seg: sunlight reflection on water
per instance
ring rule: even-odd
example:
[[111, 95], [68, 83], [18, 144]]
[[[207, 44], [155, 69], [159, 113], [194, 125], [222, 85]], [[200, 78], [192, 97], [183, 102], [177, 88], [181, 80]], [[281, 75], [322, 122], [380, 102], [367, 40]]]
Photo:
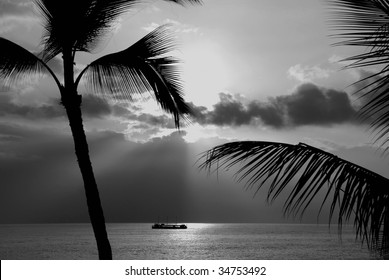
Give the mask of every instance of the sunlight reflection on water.
[[[359, 241], [355, 241], [355, 236], [352, 227], [345, 227], [342, 237], [342, 243], [339, 239], [336, 225], [332, 226], [330, 231], [327, 225], [277, 224], [188, 224], [188, 230], [161, 230], [151, 229], [151, 224], [108, 224], [108, 230], [115, 259], [259, 259], [370, 259], [375, 257], [365, 248], [361, 246]], [[89, 224], [56, 224], [52, 225], [0, 225], [0, 259], [97, 259], [96, 247], [91, 228]]]

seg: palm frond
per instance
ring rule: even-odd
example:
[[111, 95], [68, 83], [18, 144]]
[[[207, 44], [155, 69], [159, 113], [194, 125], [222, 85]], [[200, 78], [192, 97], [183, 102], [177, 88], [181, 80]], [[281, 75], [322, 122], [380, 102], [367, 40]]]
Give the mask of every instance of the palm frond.
[[41, 12], [44, 19], [44, 24], [45, 31], [42, 41], [44, 45], [45, 61], [49, 60], [59, 54], [64, 47], [70, 47], [74, 51], [90, 51], [94, 49], [103, 35], [112, 29], [112, 23], [122, 14], [140, 2], [139, 0], [65, 0], [54, 1], [50, 0], [36, 0], [38, 7]]
[[[254, 190], [256, 194], [268, 182], [267, 200], [272, 201], [283, 193], [289, 193], [284, 205], [284, 210], [287, 215], [300, 213], [302, 215], [314, 198], [319, 196], [319, 192], [324, 197], [320, 208], [319, 214], [327, 200], [331, 200], [330, 205], [330, 220], [338, 209], [338, 222], [341, 228], [344, 219], [348, 220], [354, 216], [354, 224], [357, 230], [357, 235], [367, 242], [370, 248], [377, 250], [383, 255], [389, 255], [389, 180], [362, 167], [337, 157], [329, 153], [305, 144], [292, 145], [281, 143], [248, 141], [228, 143], [218, 146], [204, 153], [201, 159], [200, 169], [217, 172], [219, 169], [226, 170], [235, 166], [238, 168], [235, 174], [238, 182], [244, 181], [246, 190]], [[286, 186], [295, 184], [291, 189]]]
[[187, 4], [202, 4], [203, 1], [201, 0], [163, 0], [166, 2], [172, 2], [178, 4], [183, 5], [183, 6]]
[[[46, 62], [62, 52], [63, 48], [70, 48], [74, 51], [81, 51], [90, 52], [95, 49], [101, 39], [108, 32], [112, 30], [112, 25], [119, 16], [133, 8], [143, 0], [65, 0], [59, 0], [55, 1], [49, 0], [36, 0], [39, 9], [44, 19], [44, 24], [45, 32], [42, 39], [44, 47], [44, 58]], [[194, 0], [178, 0], [173, 2], [183, 5], [189, 3], [198, 4], [202, 1]]]
[[385, 0], [329, 0], [330, 6], [333, 10], [333, 18], [332, 23], [337, 33], [334, 37], [342, 38], [340, 42], [334, 45], [357, 46], [367, 48], [366, 52], [344, 59], [351, 63], [345, 68], [368, 67], [378, 68], [377, 73], [372, 75], [368, 78], [363, 79], [355, 84], [369, 83], [360, 89], [356, 94], [368, 101], [361, 109], [360, 114], [363, 120], [370, 120], [372, 128], [376, 131], [376, 140], [379, 141], [389, 133], [388, 127], [389, 113], [389, 52], [389, 1]]
[[86, 85], [94, 92], [105, 94], [119, 94], [130, 100], [134, 94], [142, 94], [146, 92], [152, 92], [158, 102], [164, 110], [173, 114], [177, 128], [179, 126], [179, 118], [191, 113], [188, 105], [184, 102], [182, 85], [177, 67], [179, 60], [167, 55], [175, 48], [173, 38], [166, 25], [156, 29], [128, 48], [122, 51], [106, 55], [94, 61], [83, 71], [80, 74], [76, 81], [78, 83], [81, 77], [85, 75]]
[[0, 78], [12, 83], [24, 77], [34, 74], [45, 73], [49, 72], [53, 77], [59, 86], [59, 81], [51, 69], [38, 57], [24, 48], [15, 43], [4, 38], [0, 38]]

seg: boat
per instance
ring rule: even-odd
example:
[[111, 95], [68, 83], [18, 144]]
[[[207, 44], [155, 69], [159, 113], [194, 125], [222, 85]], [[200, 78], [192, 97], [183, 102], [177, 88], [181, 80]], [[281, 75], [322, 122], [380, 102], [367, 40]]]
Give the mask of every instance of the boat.
[[[158, 218], [158, 222], [152, 225], [152, 229], [187, 229], [187, 225], [183, 224], [177, 224], [177, 216], [176, 218], [176, 222], [175, 224], [171, 224], [170, 225], [168, 221], [167, 223], [167, 224], [159, 222], [159, 216]], [[167, 222], [168, 220], [168, 218], [167, 217]]]
[[168, 224], [160, 223], [156, 223], [152, 225], [152, 229], [187, 229], [187, 226], [184, 224]]

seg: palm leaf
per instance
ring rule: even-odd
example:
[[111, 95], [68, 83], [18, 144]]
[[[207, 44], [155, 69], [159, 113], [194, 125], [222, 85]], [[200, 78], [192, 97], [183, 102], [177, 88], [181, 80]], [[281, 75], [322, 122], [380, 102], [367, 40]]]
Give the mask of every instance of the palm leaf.
[[[103, 36], [112, 29], [112, 25], [118, 17], [141, 2], [141, 0], [61, 0], [54, 1], [50, 0], [36, 0], [39, 9], [43, 15], [45, 32], [42, 41], [44, 45], [44, 60], [48, 61], [63, 51], [63, 48], [70, 48], [74, 51], [83, 51], [90, 52], [96, 47]], [[169, 0], [172, 2], [183, 5], [188, 3], [197, 4], [202, 2], [198, 0]]]
[[[204, 153], [201, 158], [202, 162], [199, 168], [215, 172], [221, 169], [227, 170], [235, 165], [238, 169], [235, 175], [239, 182], [244, 181], [246, 190], [252, 190], [256, 193], [268, 183], [267, 199], [271, 201], [279, 197], [281, 193], [289, 193], [285, 202], [284, 209], [286, 215], [301, 213], [301, 216], [313, 200], [320, 192], [324, 197], [319, 212], [319, 214], [326, 202], [330, 200], [330, 220], [338, 209], [338, 222], [341, 228], [343, 220], [347, 221], [354, 216], [354, 224], [357, 230], [357, 236], [366, 241], [370, 248], [377, 250], [383, 255], [389, 256], [389, 180], [360, 166], [339, 158], [329, 153], [302, 143], [294, 145], [280, 143], [247, 141], [229, 143], [218, 146]], [[286, 186], [295, 185], [291, 189]]]
[[34, 74], [45, 73], [49, 72], [53, 77], [59, 86], [59, 81], [51, 69], [38, 57], [32, 53], [20, 46], [4, 38], [0, 38], [0, 78], [12, 83], [24, 77]]
[[197, 4], [201, 4], [204, 2], [201, 0], [164, 0], [162, 1], [169, 2], [170, 2], [178, 4], [184, 6], [188, 4], [196, 5]]
[[106, 55], [94, 61], [83, 70], [78, 77], [76, 83], [78, 84], [82, 76], [85, 76], [86, 84], [93, 92], [113, 95], [117, 94], [122, 95], [130, 100], [135, 93], [141, 94], [147, 92], [152, 92], [163, 109], [174, 116], [177, 127], [179, 127], [179, 120], [180, 116], [190, 114], [190, 107], [184, 102], [183, 95], [183, 89], [177, 67], [178, 60], [166, 55], [174, 49], [174, 41], [166, 25], [156, 29], [128, 48], [122, 51]]
[[182, 6], [189, 4], [202, 4], [202, 0], [163, 0], [166, 2], [172, 2], [177, 4], [184, 5]]
[[[364, 105], [359, 112], [363, 120], [369, 120], [373, 129], [376, 133], [376, 142], [385, 137], [389, 131], [388, 127], [389, 119], [389, 96], [388, 98], [389, 83], [389, 1], [385, 0], [328, 0], [333, 10], [334, 17], [332, 22], [335, 30], [339, 33], [334, 37], [342, 38], [340, 42], [334, 45], [357, 46], [364, 47], [367, 51], [344, 60], [351, 63], [345, 68], [368, 67], [378, 68], [378, 72], [370, 76], [359, 81], [356, 84], [368, 83], [356, 93], [362, 98], [366, 100]], [[387, 144], [388, 140], [384, 139], [383, 145]]]
[[41, 12], [44, 19], [44, 24], [45, 31], [42, 41], [44, 45], [45, 61], [49, 60], [62, 52], [64, 47], [68, 47], [75, 51], [92, 51], [98, 43], [98, 40], [111, 29], [111, 25], [117, 17], [138, 3], [140, 1], [116, 0], [62, 0], [58, 1], [46, 0], [37, 0], [37, 4]]

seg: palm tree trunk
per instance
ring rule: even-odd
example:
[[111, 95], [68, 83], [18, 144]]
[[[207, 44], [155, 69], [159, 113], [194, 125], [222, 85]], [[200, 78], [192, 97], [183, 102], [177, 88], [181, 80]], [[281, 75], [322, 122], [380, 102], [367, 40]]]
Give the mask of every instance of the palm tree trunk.
[[74, 53], [71, 46], [63, 50], [64, 81], [66, 86], [60, 86], [61, 99], [62, 105], [65, 107], [73, 137], [78, 164], [80, 168], [82, 177], [84, 181], [84, 186], [89, 215], [96, 241], [100, 260], [112, 260], [112, 253], [111, 246], [108, 239], [107, 231], [105, 227], [105, 222], [103, 210], [101, 204], [99, 192], [93, 172], [92, 164], [89, 157], [89, 151], [82, 120], [81, 108], [82, 96], [78, 95], [76, 86], [74, 82]]
[[60, 87], [61, 101], [63, 106], [65, 107], [73, 137], [75, 148], [75, 152], [84, 183], [84, 187], [86, 196], [89, 215], [97, 244], [99, 259], [112, 259], [112, 250], [109, 242], [105, 225], [105, 220], [96, 181], [94, 175], [92, 166], [89, 155], [89, 151], [83, 124], [81, 109], [82, 96], [78, 95], [74, 80], [74, 53], [71, 46], [63, 50], [64, 79], [65, 85]]
[[75, 99], [79, 99], [72, 102], [68, 100], [63, 104], [66, 110], [74, 141], [76, 157], [79, 165], [84, 183], [85, 192], [87, 200], [87, 204], [90, 218], [97, 244], [98, 249], [99, 259], [112, 259], [112, 252], [105, 225], [105, 220], [101, 203], [99, 193], [93, 171], [92, 165], [89, 156], [89, 151], [85, 133], [83, 126], [82, 116], [80, 107], [81, 103], [81, 95], [69, 95]]

